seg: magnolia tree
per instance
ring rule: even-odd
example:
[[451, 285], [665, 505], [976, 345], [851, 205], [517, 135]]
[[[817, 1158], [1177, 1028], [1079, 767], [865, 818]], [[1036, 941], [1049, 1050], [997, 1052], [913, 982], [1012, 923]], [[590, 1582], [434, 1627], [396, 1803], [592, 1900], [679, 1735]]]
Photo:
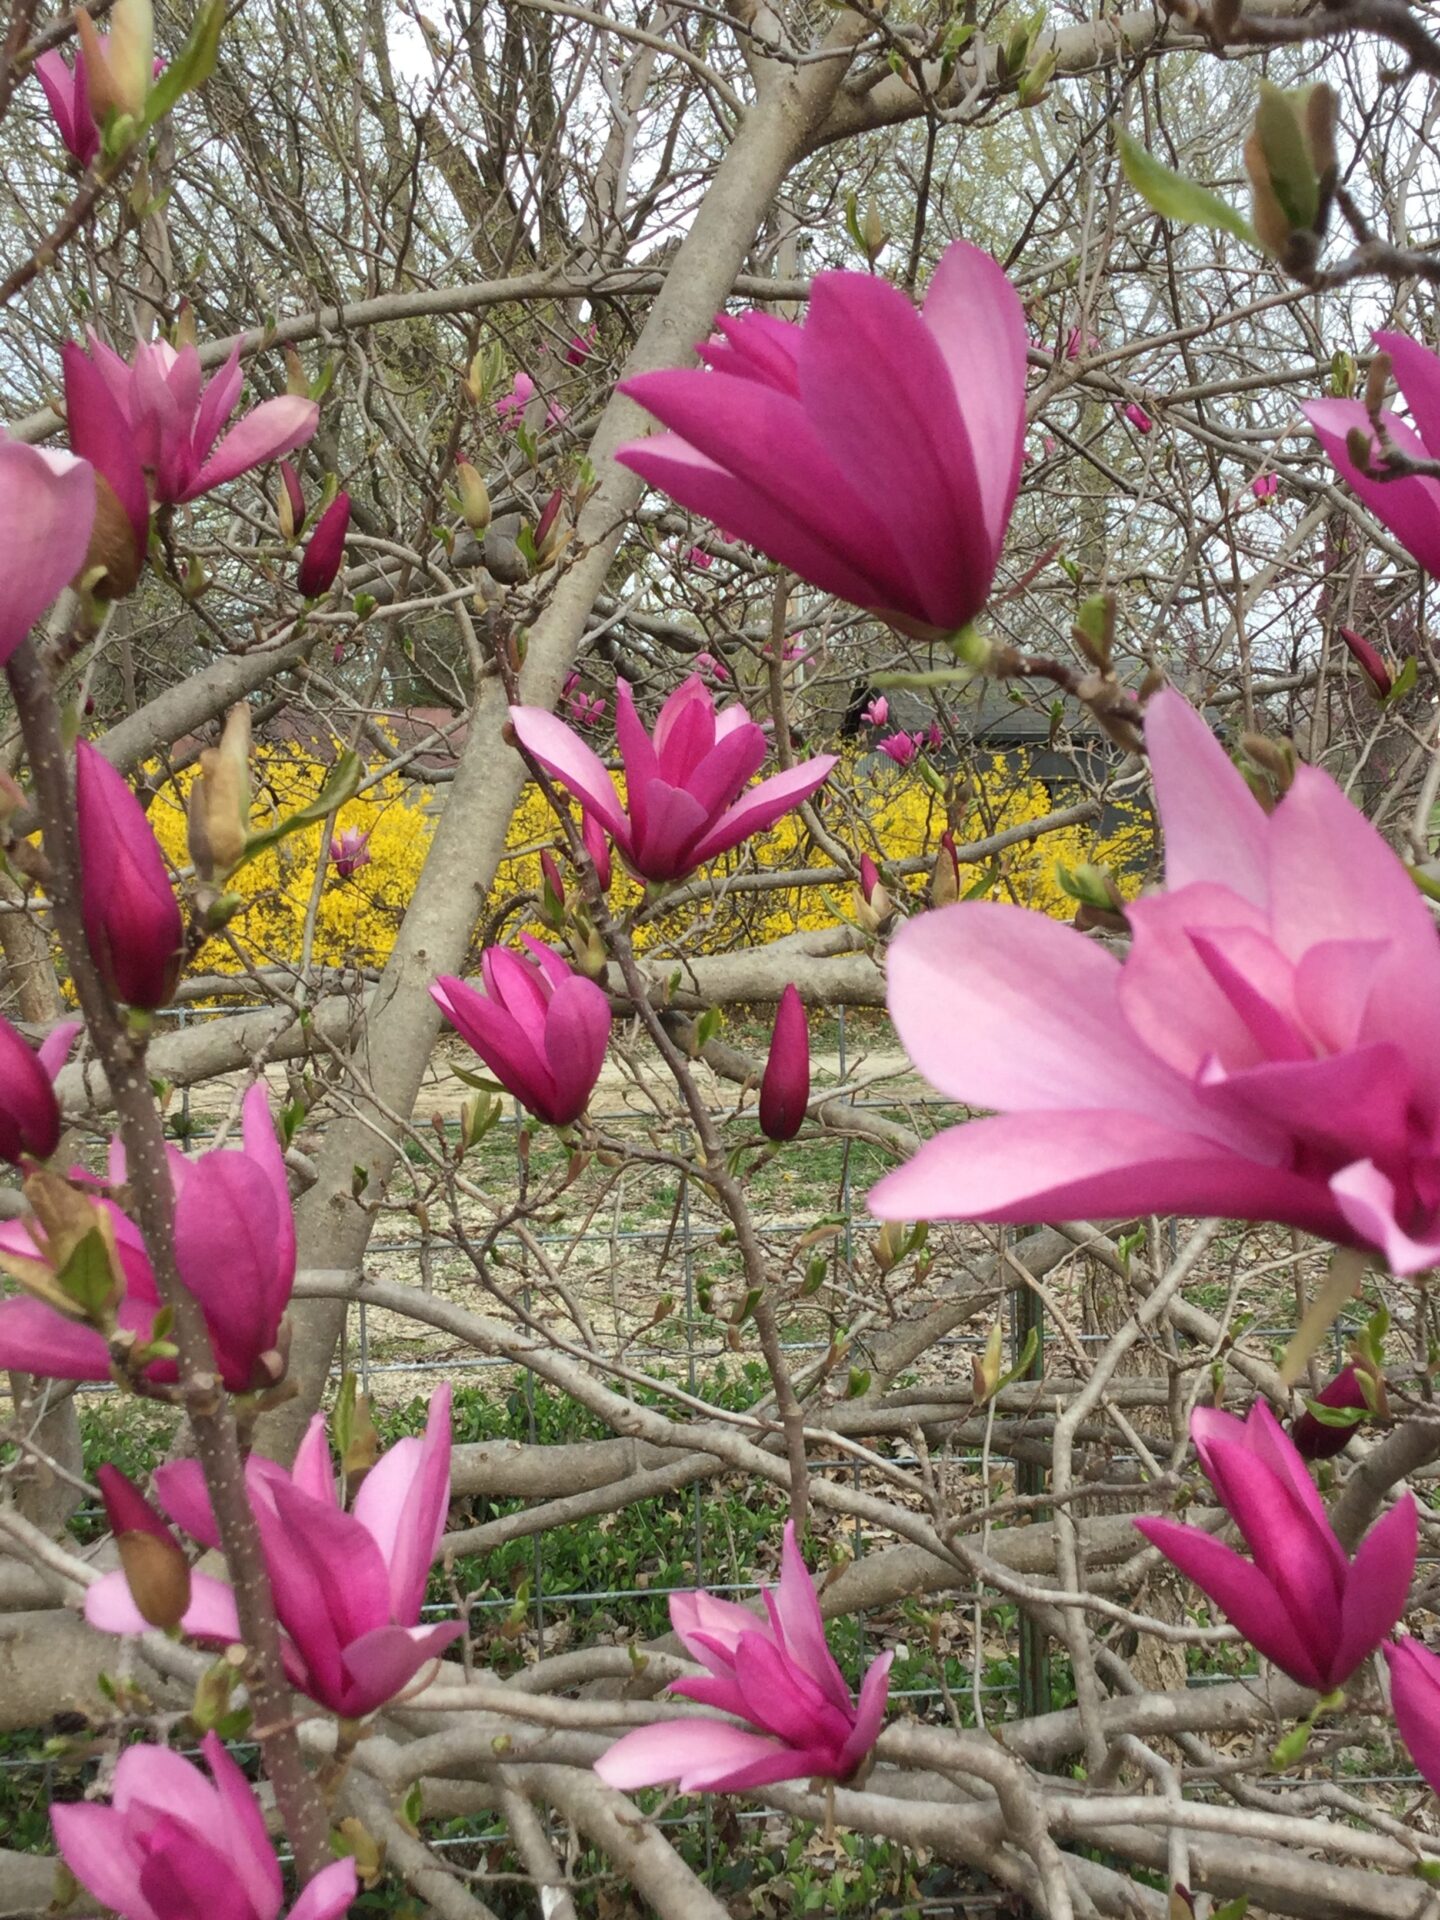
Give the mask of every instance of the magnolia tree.
[[[1434, 835], [1440, 744], [1424, 596], [1440, 547], [1440, 358], [1430, 351], [1437, 45], [1407, 8], [1226, 0], [1130, 14], [561, 7], [164, 12], [133, 0], [49, 21], [13, 0], [0, 72], [6, 146], [0, 645], [10, 700], [0, 924], [13, 1018], [0, 1023], [0, 1153], [16, 1171], [1, 1230], [3, 1724], [75, 1762], [44, 1846], [4, 1854], [0, 1911], [95, 1903], [131, 1920], [320, 1920], [403, 1889], [450, 1920], [648, 1910], [680, 1920], [732, 1911], [696, 1831], [758, 1808], [836, 1861], [911, 1859], [1045, 1917], [1440, 1914], [1440, 1654], [1429, 1646], [1440, 1221], [1440, 951]], [[737, 1489], [775, 1519], [741, 1598], [675, 1590], [668, 1639], [607, 1638], [505, 1662], [477, 1627], [476, 1557], [662, 1497]], [[443, 1379], [418, 1430], [383, 1443], [337, 1353], [356, 1303], [561, 1396], [613, 1439], [458, 1445]], [[670, 1299], [615, 1267], [603, 1324], [556, 1243], [654, 1172], [707, 1211], [718, 1257], [693, 1319], [755, 1365], [747, 1403], [663, 1364]], [[432, 790], [384, 953], [321, 961], [330, 903], [391, 882], [374, 798], [399, 778]], [[829, 1136], [867, 1168], [869, 1221], [775, 1221], [759, 1181]], [[832, 1007], [887, 1008], [903, 1061], [812, 1082], [811, 1024]], [[437, 1042], [476, 1096], [418, 1123]], [[938, 1652], [934, 1698], [892, 1685], [917, 1628]], [[175, 1091], [208, 1088], [222, 1138], [193, 1153]], [[127, 1418], [170, 1415], [170, 1456], [142, 1471]], [[312, 754], [299, 799], [266, 785], [276, 744]], [[1021, 1650], [1019, 1709], [984, 1699], [983, 1670]], [[471, 1867], [436, 1845], [455, 1819], [493, 1837]], [[398, 1218], [413, 1230], [400, 1271], [366, 1254]], [[1057, 751], [1065, 773], [1017, 818], [1010, 803]], [[886, 1910], [919, 1911], [921, 1882], [901, 1865]], [[457, 1495], [506, 1502], [492, 1518], [451, 1525]], [[1007, 1306], [1047, 1337], [1004, 1352]], [[611, 1118], [601, 1075], [646, 1118]], [[1033, 878], [1067, 854], [1045, 912]], [[184, 796], [184, 856], [162, 817]]]

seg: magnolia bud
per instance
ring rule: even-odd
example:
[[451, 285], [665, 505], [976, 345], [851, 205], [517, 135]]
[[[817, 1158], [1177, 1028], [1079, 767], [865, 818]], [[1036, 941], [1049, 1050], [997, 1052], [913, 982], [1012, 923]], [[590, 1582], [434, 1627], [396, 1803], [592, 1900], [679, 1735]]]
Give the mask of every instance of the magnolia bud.
[[249, 766], [251, 747], [251, 723], [249, 707], [243, 701], [229, 710], [218, 748], [204, 748], [199, 755], [199, 776], [191, 788], [187, 823], [189, 851], [198, 879], [209, 885], [223, 878], [241, 861], [248, 838], [251, 797]]
[[1364, 404], [1367, 412], [1373, 419], [1383, 407], [1392, 370], [1392, 362], [1389, 353], [1377, 352], [1373, 357], [1367, 370], [1364, 392]]
[[465, 456], [456, 454], [457, 485], [463, 517], [472, 532], [481, 533], [489, 526], [492, 514], [491, 503], [483, 476]]
[[953, 834], [947, 829], [940, 835], [940, 847], [933, 864], [929, 888], [929, 905], [939, 907], [957, 901], [960, 893], [959, 866]]
[[191, 1577], [185, 1554], [168, 1526], [132, 1482], [112, 1464], [100, 1465], [97, 1476], [129, 1591], [139, 1613], [152, 1626], [167, 1630], [179, 1625], [190, 1605]]
[[1317, 236], [1323, 231], [1335, 182], [1336, 162], [1334, 133], [1335, 105], [1333, 91], [1324, 84], [1287, 92], [1262, 79], [1259, 104], [1244, 149], [1244, 161], [1252, 190], [1252, 223], [1263, 245], [1277, 257], [1289, 253], [1295, 236]]
[[91, 112], [98, 123], [112, 110], [118, 117], [141, 117], [154, 74], [153, 15], [150, 0], [117, 0], [108, 17], [108, 35], [102, 38], [89, 15], [81, 8], [74, 17], [85, 68], [85, 78]]
[[281, 461], [280, 466], [280, 482], [276, 503], [277, 520], [282, 537], [289, 543], [293, 542], [305, 522], [306, 508], [302, 486], [294, 466], [288, 461]]
[[1356, 426], [1349, 429], [1346, 435], [1346, 451], [1351, 462], [1363, 473], [1369, 473], [1376, 449], [1372, 433], [1367, 429]]

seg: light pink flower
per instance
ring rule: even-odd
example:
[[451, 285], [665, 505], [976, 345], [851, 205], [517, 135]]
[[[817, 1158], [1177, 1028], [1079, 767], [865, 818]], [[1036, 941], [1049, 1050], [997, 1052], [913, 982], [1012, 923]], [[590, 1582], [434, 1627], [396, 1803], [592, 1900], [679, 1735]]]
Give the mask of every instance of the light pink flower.
[[835, 756], [821, 755], [746, 789], [767, 753], [766, 735], [739, 703], [717, 712], [713, 697], [698, 675], [691, 675], [662, 705], [652, 737], [642, 728], [627, 681], [616, 681], [616, 731], [626, 777], [626, 800], [623, 806], [613, 780], [596, 754], [554, 715], [538, 708], [511, 707], [510, 717], [522, 746], [604, 826], [629, 868], [643, 879], [660, 882], [682, 879], [704, 863], [768, 827], [815, 792], [835, 765]]
[[129, 430], [139, 463], [151, 473], [154, 498], [163, 503], [189, 502], [244, 473], [308, 443], [318, 425], [319, 405], [306, 397], [286, 394], [263, 402], [220, 438], [239, 401], [243, 382], [238, 346], [208, 383], [203, 381], [198, 351], [191, 345], [178, 351], [163, 340], [138, 344], [129, 363], [91, 332], [90, 355]]
[[864, 723], [874, 728], [882, 727], [888, 723], [889, 715], [889, 705], [887, 696], [881, 695], [873, 699], [862, 709], [861, 718]]
[[694, 669], [713, 683], [728, 682], [732, 677], [728, 668], [723, 661], [707, 651], [703, 651], [694, 656]]
[[[1316, 400], [1301, 407], [1335, 469], [1381, 523], [1391, 531], [1426, 572], [1440, 575], [1440, 480], [1418, 475], [1393, 479], [1371, 479], [1357, 467], [1348, 450], [1349, 434], [1359, 431], [1371, 446], [1370, 465], [1383, 472], [1385, 458], [1375, 442], [1364, 401], [1337, 398]], [[1380, 331], [1372, 335], [1376, 347], [1390, 356], [1398, 383], [1414, 421], [1413, 427], [1388, 410], [1380, 415], [1394, 447], [1402, 455], [1429, 462], [1440, 456], [1440, 358], [1404, 334]]]
[[1397, 1726], [1410, 1755], [1433, 1792], [1440, 1793], [1440, 1659], [1411, 1636], [1382, 1648], [1389, 1668], [1392, 1704]]
[[1409, 1492], [1370, 1530], [1352, 1561], [1338, 1540], [1304, 1462], [1262, 1401], [1255, 1402], [1246, 1421], [1219, 1410], [1200, 1407], [1192, 1416], [1191, 1433], [1206, 1474], [1253, 1555], [1249, 1561], [1207, 1531], [1164, 1518], [1137, 1517], [1135, 1527], [1220, 1607], [1246, 1640], [1296, 1682], [1324, 1693], [1343, 1685], [1395, 1626], [1406, 1604], [1417, 1551], [1417, 1506]]
[[446, 1017], [496, 1077], [527, 1110], [548, 1125], [572, 1125], [586, 1107], [602, 1067], [611, 1026], [610, 1007], [599, 985], [575, 973], [558, 954], [530, 936], [521, 934], [529, 958], [500, 947], [487, 947], [482, 956], [483, 992], [452, 976], [440, 976], [429, 990]]
[[759, 312], [717, 320], [724, 341], [700, 349], [712, 370], [678, 369], [641, 374], [621, 386], [672, 432], [621, 448], [616, 457], [691, 511], [703, 515], [812, 583], [924, 637], [951, 633], [973, 620], [987, 601], [1018, 486], [1024, 426], [1026, 335], [1020, 300], [994, 259], [962, 241], [945, 252], [919, 314], [899, 290], [868, 273], [834, 272], [817, 275], [803, 326]]
[[[239, 1767], [211, 1731], [200, 1745], [210, 1775], [169, 1749], [143, 1744], [126, 1747], [116, 1765], [110, 1806], [87, 1803], [54, 1805], [51, 1819], [60, 1853], [73, 1875], [102, 1906], [127, 1920], [275, 1920], [283, 1903], [282, 1877], [259, 1804]], [[355, 1863], [348, 1857], [330, 1863], [309, 1883], [290, 1910], [289, 1920], [339, 1920], [359, 1893]]]
[[713, 564], [713, 556], [697, 545], [692, 545], [688, 550], [686, 557], [689, 565], [693, 568], [704, 571], [709, 570]]
[[595, 1765], [606, 1784], [624, 1791], [675, 1780], [683, 1792], [736, 1792], [786, 1779], [850, 1778], [873, 1747], [883, 1723], [892, 1653], [884, 1653], [866, 1670], [857, 1704], [829, 1650], [814, 1585], [796, 1544], [793, 1522], [786, 1522], [779, 1588], [763, 1591], [768, 1620], [702, 1591], [671, 1595], [670, 1618], [688, 1653], [708, 1670], [706, 1676], [680, 1679], [669, 1689], [748, 1722], [746, 1729], [708, 1718], [662, 1723], [625, 1734]]
[[1149, 702], [1145, 727], [1165, 841], [1167, 889], [1126, 907], [1134, 938], [1124, 963], [1074, 929], [1008, 904], [960, 903], [908, 922], [889, 959], [889, 1009], [911, 1058], [947, 1098], [1001, 1115], [945, 1130], [871, 1192], [878, 1217], [1036, 1222], [1157, 1212], [1272, 1220], [1385, 1254], [1395, 1272], [1412, 1273], [1440, 1262], [1440, 941], [1428, 909], [1401, 861], [1323, 771], [1305, 765], [1268, 816], [1198, 714], [1171, 690]]
[[360, 869], [372, 863], [373, 857], [369, 850], [370, 831], [352, 827], [340, 831], [331, 838], [330, 857], [340, 879], [349, 880]]
[[[290, 1472], [256, 1453], [246, 1459], [246, 1487], [260, 1530], [290, 1681], [305, 1695], [343, 1718], [360, 1719], [399, 1694], [465, 1630], [458, 1620], [424, 1628], [417, 1623], [448, 1508], [451, 1447], [451, 1388], [446, 1382], [432, 1400], [425, 1436], [397, 1441], [365, 1477], [348, 1514], [340, 1505], [321, 1415], [313, 1419]], [[173, 1520], [206, 1548], [219, 1549], [219, 1534], [199, 1463], [189, 1458], [162, 1466], [154, 1476], [158, 1499]], [[185, 1633], [206, 1643], [231, 1644], [241, 1640], [232, 1590], [215, 1576], [192, 1574], [192, 1603], [180, 1625]], [[86, 1591], [85, 1615], [92, 1627], [123, 1634], [146, 1630], [120, 1570], [106, 1575]]]
[[0, 665], [11, 657], [34, 625], [86, 563], [96, 508], [95, 474], [88, 460], [32, 447], [0, 435], [0, 523], [5, 529], [6, 575], [0, 609]]

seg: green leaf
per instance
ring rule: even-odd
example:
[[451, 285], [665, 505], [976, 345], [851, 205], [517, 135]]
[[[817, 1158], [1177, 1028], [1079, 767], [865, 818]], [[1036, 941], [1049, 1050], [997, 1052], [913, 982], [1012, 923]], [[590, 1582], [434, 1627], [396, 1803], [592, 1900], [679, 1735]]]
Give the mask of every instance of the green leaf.
[[205, 0], [184, 47], [159, 75], [147, 96], [143, 125], [150, 128], [185, 95], [203, 86], [215, 68], [220, 36], [226, 16], [226, 0]]
[[347, 749], [339, 756], [329, 777], [315, 799], [292, 815], [259, 833], [250, 835], [235, 872], [265, 851], [296, 832], [321, 821], [351, 798], [358, 790], [363, 770], [359, 755]]
[[1230, 233], [1249, 244], [1259, 245], [1246, 217], [1217, 195], [1165, 165], [1123, 129], [1116, 128], [1122, 167], [1127, 179], [1153, 209], [1167, 219]]

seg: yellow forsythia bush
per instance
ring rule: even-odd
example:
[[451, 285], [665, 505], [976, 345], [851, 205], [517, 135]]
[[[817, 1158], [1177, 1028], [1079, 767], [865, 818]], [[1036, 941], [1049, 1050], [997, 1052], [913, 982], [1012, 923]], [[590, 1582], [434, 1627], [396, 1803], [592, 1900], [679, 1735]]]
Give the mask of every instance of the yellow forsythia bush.
[[[312, 964], [377, 969], [383, 966], [426, 858], [443, 792], [391, 774], [340, 808], [336, 830], [367, 833], [370, 861], [345, 879], [327, 859], [314, 912]], [[301, 964], [323, 832], [317, 823], [271, 846], [234, 876], [233, 889], [247, 901], [229, 925], [235, 941], [213, 940], [198, 964], [207, 972], [239, 972], [251, 964]], [[822, 816], [831, 836], [882, 864], [934, 855], [947, 819], [941, 800], [917, 773], [851, 753], [842, 759], [822, 797]], [[661, 914], [637, 929], [638, 946], [714, 953], [764, 943], [797, 931], [820, 929], [850, 917], [849, 889], [809, 886], [716, 895]], [[990, 865], [962, 867], [961, 886], [1069, 918], [1075, 907], [1056, 882], [1056, 867], [1093, 861], [1122, 869], [1143, 860], [1151, 835], [1143, 815], [1101, 840], [1090, 826], [1072, 827], [1008, 849]], [[1064, 804], [997, 756], [968, 769], [958, 802], [956, 840], [963, 844], [1041, 817]], [[540, 790], [527, 786], [510, 824], [508, 849], [491, 896], [495, 904], [539, 893], [541, 852], [561, 838]], [[262, 828], [312, 802], [330, 770], [291, 749], [259, 746], [254, 756], [254, 829]], [[710, 868], [712, 876], [832, 865], [796, 813]], [[186, 864], [185, 801], [192, 775], [186, 773], [156, 794], [149, 816], [165, 854], [179, 868]], [[612, 900], [618, 910], [639, 899], [641, 888], [617, 863]], [[524, 909], [507, 917], [503, 932], [544, 931]], [[922, 893], [928, 877], [922, 871], [908, 883]]]

